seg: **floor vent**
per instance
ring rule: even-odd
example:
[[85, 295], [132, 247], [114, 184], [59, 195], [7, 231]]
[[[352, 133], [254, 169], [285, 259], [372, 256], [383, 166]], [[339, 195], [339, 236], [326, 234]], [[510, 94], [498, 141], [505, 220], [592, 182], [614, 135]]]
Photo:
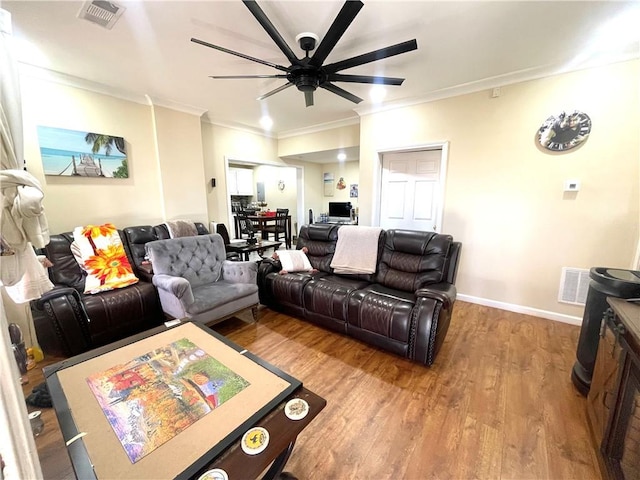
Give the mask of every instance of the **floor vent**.
[[103, 0], [92, 0], [84, 3], [77, 15], [78, 18], [84, 19], [108, 29], [111, 29], [116, 22], [124, 12], [125, 8], [115, 3]]
[[564, 267], [563, 266], [560, 284], [560, 289], [558, 299], [559, 302], [567, 303], [577, 305], [585, 305], [590, 278], [588, 269], [583, 269]]

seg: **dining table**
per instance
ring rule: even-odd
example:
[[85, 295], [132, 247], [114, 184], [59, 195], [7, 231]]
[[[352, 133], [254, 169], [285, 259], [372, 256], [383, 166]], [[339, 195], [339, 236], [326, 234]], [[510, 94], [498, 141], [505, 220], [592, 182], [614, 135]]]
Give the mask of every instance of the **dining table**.
[[[276, 223], [277, 216], [260, 215], [256, 214], [257, 215], [248, 215], [247, 218], [256, 226], [256, 230], [260, 232], [263, 240], [268, 240], [269, 233], [264, 230], [266, 226]], [[286, 215], [286, 223], [284, 235], [286, 248], [291, 248], [292, 237], [291, 220], [291, 215]], [[241, 239], [242, 237], [240, 230], [239, 223], [237, 215], [234, 215], [234, 223], [235, 239]]]

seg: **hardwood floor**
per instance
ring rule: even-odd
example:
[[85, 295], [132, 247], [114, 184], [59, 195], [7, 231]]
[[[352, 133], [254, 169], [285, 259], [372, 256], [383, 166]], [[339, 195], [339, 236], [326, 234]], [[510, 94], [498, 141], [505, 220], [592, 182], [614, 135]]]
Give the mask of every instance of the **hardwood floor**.
[[[586, 414], [586, 401], [571, 384], [570, 375], [575, 356], [579, 327], [457, 301], [447, 338], [433, 366], [429, 369], [346, 337], [264, 308], [260, 310], [258, 323], [248, 323], [235, 319], [216, 325], [215, 329], [262, 358], [303, 381], [305, 386], [327, 400], [327, 406], [301, 434], [286, 469], [301, 479], [600, 479], [596, 455], [590, 442]], [[64, 462], [59, 457], [67, 455], [61, 449], [58, 456], [41, 457], [45, 478], [70, 478], [64, 466], [48, 468], [50, 463]], [[45, 419], [49, 430], [54, 429], [55, 415], [49, 411], [52, 421]], [[39, 451], [46, 434], [37, 439]]]

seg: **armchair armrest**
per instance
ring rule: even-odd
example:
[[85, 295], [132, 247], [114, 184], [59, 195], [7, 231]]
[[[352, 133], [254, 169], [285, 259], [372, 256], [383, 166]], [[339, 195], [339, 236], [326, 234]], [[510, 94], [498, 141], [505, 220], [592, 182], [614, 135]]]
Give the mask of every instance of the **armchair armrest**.
[[443, 282], [429, 285], [428, 287], [422, 288], [416, 291], [416, 296], [419, 298], [428, 298], [439, 301], [443, 303], [443, 308], [449, 309], [455, 300], [457, 295], [457, 290], [454, 284]]
[[194, 302], [194, 299], [190, 284], [185, 278], [172, 276], [164, 274], [157, 274], [153, 276], [152, 281], [153, 285], [159, 289], [169, 293], [178, 299], [185, 305], [189, 305]]
[[258, 267], [255, 262], [247, 261], [234, 261], [224, 260], [222, 268], [222, 278], [229, 283], [248, 283], [257, 284], [257, 277]]

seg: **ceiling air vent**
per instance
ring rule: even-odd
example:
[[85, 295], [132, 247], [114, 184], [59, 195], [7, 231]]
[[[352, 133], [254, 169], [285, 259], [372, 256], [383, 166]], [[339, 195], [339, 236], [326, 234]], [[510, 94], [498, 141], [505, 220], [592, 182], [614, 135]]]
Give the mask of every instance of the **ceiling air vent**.
[[125, 10], [125, 8], [112, 2], [101, 0], [94, 0], [85, 2], [78, 13], [77, 17], [83, 19], [84, 19], [108, 29], [110, 30]]

